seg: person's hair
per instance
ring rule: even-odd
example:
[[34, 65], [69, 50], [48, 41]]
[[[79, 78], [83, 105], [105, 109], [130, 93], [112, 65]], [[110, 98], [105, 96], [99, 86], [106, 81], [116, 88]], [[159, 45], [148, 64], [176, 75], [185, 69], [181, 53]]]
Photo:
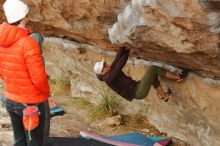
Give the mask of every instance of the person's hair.
[[15, 26], [19, 25], [22, 20], [20, 20], [18, 21], [10, 24]]

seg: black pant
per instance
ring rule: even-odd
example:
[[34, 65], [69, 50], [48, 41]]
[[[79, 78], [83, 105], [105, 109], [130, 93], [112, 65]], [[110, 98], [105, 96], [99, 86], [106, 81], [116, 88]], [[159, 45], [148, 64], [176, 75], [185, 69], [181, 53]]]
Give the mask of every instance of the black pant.
[[33, 130], [31, 132], [31, 140], [29, 140], [28, 133], [24, 128], [22, 119], [23, 113], [23, 109], [26, 107], [22, 104], [18, 103], [8, 100], [6, 100], [5, 103], [7, 110], [10, 116], [13, 130], [15, 143], [14, 146], [47, 146], [48, 144], [49, 135], [50, 121], [50, 114], [48, 101], [46, 101], [37, 105], [40, 111], [40, 119], [39, 126]]

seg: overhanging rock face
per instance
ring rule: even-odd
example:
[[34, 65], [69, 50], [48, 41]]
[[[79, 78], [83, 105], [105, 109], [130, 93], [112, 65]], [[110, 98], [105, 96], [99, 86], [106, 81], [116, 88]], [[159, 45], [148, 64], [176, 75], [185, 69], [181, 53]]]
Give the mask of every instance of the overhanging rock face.
[[[160, 100], [155, 90], [152, 89], [147, 97], [143, 100], [134, 100], [131, 102], [126, 101], [119, 97], [121, 105], [120, 112], [126, 114], [132, 115], [137, 113], [146, 116], [160, 131], [168, 134], [168, 136], [173, 136], [185, 141], [193, 146], [201, 146], [220, 145], [220, 119], [219, 115], [220, 107], [220, 81], [216, 81], [211, 79], [199, 77], [193, 74], [190, 74], [184, 82], [179, 84], [174, 82], [175, 81], [162, 80], [162, 85], [168, 86], [172, 91], [172, 99], [167, 103]], [[89, 45], [82, 44], [69, 41], [58, 38], [46, 38], [44, 45], [44, 54], [46, 61], [47, 74], [48, 73], [52, 79], [62, 79], [66, 77], [71, 79], [71, 91], [73, 97], [85, 97], [93, 103], [97, 103], [99, 99], [97, 88], [104, 87], [105, 84], [98, 80], [93, 72], [93, 66], [97, 60], [101, 59], [103, 55], [107, 62], [111, 62], [116, 54], [111, 51], [105, 51], [99, 48]], [[146, 64], [151, 64], [152, 62], [130, 58], [124, 69], [125, 73], [132, 77], [133, 79], [137, 80], [141, 79], [146, 71]]]
[[[46, 35], [51, 35], [71, 39], [80, 42], [94, 45], [101, 48], [112, 50], [117, 49], [118, 45], [125, 45], [130, 46], [133, 50], [133, 55], [148, 60], [159, 60], [183, 68], [188, 68], [209, 77], [216, 78], [220, 78], [220, 66], [218, 65], [220, 61], [218, 44], [219, 42], [218, 34], [220, 31], [220, 13], [219, 15], [220, 2], [216, 1], [190, 0], [119, 0], [98, 0], [94, 1], [84, 0], [36, 0], [25, 0], [31, 8], [30, 14], [32, 30], [44, 33]], [[0, 0], [1, 4], [4, 0]]]
[[[219, 20], [217, 19], [220, 15], [214, 8], [204, 11], [208, 7], [207, 3], [199, 3], [194, 0], [186, 0], [182, 1], [176, 0], [162, 0], [158, 1], [154, 0], [132, 0], [124, 10], [118, 17], [118, 21], [108, 30], [110, 39], [112, 43], [120, 45], [128, 45], [135, 49], [134, 54], [142, 58], [156, 60], [160, 60], [181, 67], [201, 71], [212, 74], [213, 76], [219, 77], [220, 65], [216, 65], [220, 62], [218, 45], [219, 39], [217, 35], [219, 32]], [[215, 4], [220, 6], [220, 2]]]
[[[86, 84], [89, 80], [96, 84], [100, 84], [91, 70], [96, 59], [100, 59], [102, 54], [96, 52], [94, 48], [99, 48], [109, 50], [116, 50], [118, 46], [125, 45], [132, 48], [131, 55], [142, 59], [162, 61], [175, 66], [192, 70], [205, 76], [216, 79], [220, 79], [220, 59], [218, 43], [219, 43], [220, 23], [220, 2], [216, 1], [190, 0], [24, 0], [30, 7], [30, 16], [31, 20], [30, 24], [32, 31], [42, 33], [46, 36], [54, 36], [71, 40], [84, 44], [91, 44], [93, 49], [81, 54], [76, 52], [84, 47], [74, 48], [79, 45], [70, 45], [56, 39], [52, 41], [48, 40], [45, 43], [45, 56], [54, 67], [57, 72], [62, 72], [61, 76], [70, 73], [70, 77], [75, 90], [79, 85], [81, 94], [83, 84], [89, 93], [92, 89]], [[174, 92], [174, 97], [171, 103], [167, 104], [158, 100], [154, 92], [150, 93], [149, 98], [139, 104], [135, 101], [131, 103], [130, 109], [125, 101], [126, 109], [133, 111], [133, 107], [139, 108], [147, 115], [149, 119], [158, 129], [171, 135], [182, 139], [193, 145], [220, 145], [219, 134], [220, 136], [219, 101], [219, 85], [211, 85], [204, 83], [199, 76], [191, 75], [185, 83], [178, 85], [168, 82], [167, 83]], [[140, 78], [146, 69], [137, 66], [132, 61], [129, 66], [126, 72], [133, 77], [137, 73]], [[0, 19], [4, 19], [2, 11], [0, 7]], [[4, 0], [0, 0], [0, 4], [3, 4]], [[215, 81], [207, 79], [209, 83]], [[113, 55], [108, 56], [113, 60]], [[55, 75], [52, 69], [51, 75]]]

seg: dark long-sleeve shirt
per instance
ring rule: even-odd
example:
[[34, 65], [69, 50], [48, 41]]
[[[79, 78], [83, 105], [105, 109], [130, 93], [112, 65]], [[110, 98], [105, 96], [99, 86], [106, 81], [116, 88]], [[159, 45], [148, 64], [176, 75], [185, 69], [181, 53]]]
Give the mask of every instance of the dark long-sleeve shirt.
[[134, 98], [136, 91], [137, 86], [137, 82], [130, 77], [124, 74], [124, 73], [122, 70], [126, 63], [128, 59], [129, 54], [129, 50], [127, 50], [124, 48], [120, 48], [111, 66], [111, 68], [109, 72], [108, 72], [104, 75], [99, 75], [98, 78], [103, 81], [113, 90], [118, 94], [124, 98], [130, 101]]

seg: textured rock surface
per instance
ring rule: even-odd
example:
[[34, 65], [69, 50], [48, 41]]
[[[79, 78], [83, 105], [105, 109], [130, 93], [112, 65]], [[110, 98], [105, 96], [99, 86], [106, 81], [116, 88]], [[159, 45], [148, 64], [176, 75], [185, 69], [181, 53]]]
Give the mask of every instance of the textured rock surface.
[[[25, 0], [31, 8], [30, 18], [32, 19], [30, 23], [33, 31], [41, 32], [45, 35], [61, 37], [80, 42], [84, 44], [79, 44], [61, 40], [53, 39], [48, 39], [45, 45], [45, 52], [47, 61], [47, 69], [52, 78], [59, 78], [68, 77], [71, 79], [73, 96], [86, 96], [95, 101], [92, 95], [96, 94], [93, 87], [101, 84], [95, 78], [92, 67], [95, 61], [104, 54], [107, 60], [111, 61], [114, 53], [110, 52], [106, 52], [99, 48], [114, 50], [120, 45], [126, 45], [132, 48], [133, 56], [148, 60], [159, 60], [176, 66], [190, 69], [207, 77], [216, 78], [220, 78], [220, 58], [218, 44], [219, 43], [220, 23], [220, 2], [216, 1], [188, 0], [100, 0], [93, 1], [89, 0]], [[172, 102], [168, 104], [164, 104], [157, 99], [155, 93], [151, 92], [149, 98], [144, 101], [135, 101], [131, 103], [124, 101], [125, 111], [133, 113], [141, 111], [148, 116], [150, 121], [156, 125], [161, 131], [168, 132], [168, 134], [184, 140], [193, 145], [219, 145], [219, 133], [220, 129], [219, 110], [219, 83], [209, 79], [204, 80], [192, 74], [184, 84], [177, 85], [170, 82], [166, 82], [174, 91], [174, 98]], [[144, 64], [146, 63], [139, 60], [130, 60], [126, 72], [131, 75], [136, 79], [140, 79], [145, 70]], [[2, 10], [0, 10], [0, 18], [3, 19]], [[5, 0], [0, 0], [1, 5]], [[91, 44], [95, 46], [85, 45], [85, 44]]]
[[[163, 84], [170, 87], [173, 92], [173, 99], [168, 104], [159, 100], [154, 90], [151, 91], [147, 99], [140, 101], [135, 100], [131, 102], [129, 102], [122, 100], [121, 112], [128, 114], [141, 113], [145, 116], [162, 132], [167, 132], [169, 136], [173, 136], [183, 140], [192, 145], [198, 146], [205, 145], [207, 146], [212, 145], [220, 145], [220, 120], [219, 116], [220, 104], [220, 97], [219, 99], [220, 91], [220, 81], [216, 81], [208, 78], [202, 78], [192, 74], [190, 74], [186, 81], [182, 84], [178, 84], [172, 81], [163, 80]], [[47, 38], [45, 44], [44, 53], [46, 60], [47, 71], [52, 79], [66, 78], [71, 80], [72, 88], [72, 97], [85, 97], [95, 103], [98, 99], [98, 93], [95, 87], [105, 87], [95, 76], [93, 72], [93, 65], [97, 59], [99, 60], [103, 55], [108, 62], [111, 62], [115, 54], [114, 52], [103, 50], [90, 45], [81, 44], [56, 38]], [[124, 70], [129, 75], [137, 80], [141, 78], [146, 70], [148, 64], [156, 64], [156, 63], [130, 58]], [[164, 66], [173, 70], [175, 70], [175, 68]]]
[[[182, 1], [178, 0], [162, 0], [158, 1], [154, 0], [132, 0], [130, 4], [125, 9], [118, 17], [118, 20], [109, 31], [109, 35], [112, 43], [119, 44], [127, 44], [138, 50], [135, 53], [142, 58], [157, 60], [159, 59], [174, 65], [195, 70], [201, 70], [211, 72], [215, 75], [219, 76], [219, 67], [215, 65], [218, 64], [220, 60], [219, 55], [218, 41], [219, 41], [217, 34], [219, 32], [217, 24], [219, 24], [217, 20], [219, 13], [215, 12], [204, 11], [205, 5], [201, 6], [197, 1], [191, 0], [186, 0]], [[171, 57], [175, 55], [175, 58]]]
[[[1, 102], [0, 100], [0, 146], [7, 146], [11, 145], [11, 144], [13, 140], [13, 133], [11, 131], [12, 129], [9, 116], [7, 113], [6, 109], [5, 108]], [[0, 98], [3, 93], [2, 83], [0, 80]]]
[[[123, 44], [130, 46], [134, 49], [133, 55], [140, 57], [147, 60], [160, 60], [179, 67], [188, 68], [213, 78], [220, 78], [220, 66], [218, 65], [220, 61], [218, 43], [219, 42], [218, 33], [220, 32], [219, 21], [220, 13], [219, 15], [220, 2], [216, 1], [190, 0], [110, 0], [98, 0], [94, 1], [86, 0], [52, 0], [25, 0], [31, 8], [30, 16], [33, 30], [42, 32], [46, 35], [54, 35], [71, 39], [76, 41], [94, 45], [98, 47], [112, 50], [117, 48], [116, 46]], [[117, 45], [112, 45], [108, 36], [108, 29], [111, 41]], [[1, 4], [5, 0], [0, 0]]]

